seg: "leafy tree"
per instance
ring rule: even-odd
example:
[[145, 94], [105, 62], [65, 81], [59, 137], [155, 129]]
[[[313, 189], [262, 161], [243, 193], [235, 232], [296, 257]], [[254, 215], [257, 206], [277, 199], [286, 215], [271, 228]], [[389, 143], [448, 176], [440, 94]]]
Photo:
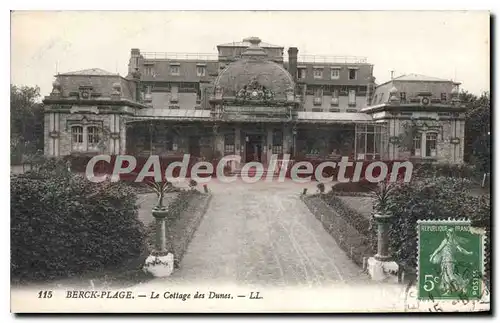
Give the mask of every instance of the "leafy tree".
[[467, 106], [465, 128], [465, 145], [464, 158], [466, 162], [476, 165], [481, 172], [490, 172], [490, 161], [491, 145], [490, 141], [491, 121], [491, 115], [490, 92], [483, 92], [479, 97], [466, 91], [462, 91], [460, 95], [461, 101]]
[[40, 94], [40, 87], [18, 86], [11, 84], [10, 90], [11, 108], [10, 106], [11, 121], [10, 125], [11, 129], [11, 156], [13, 161], [20, 161], [22, 154], [34, 154], [39, 150], [43, 150], [43, 104], [39, 102]]

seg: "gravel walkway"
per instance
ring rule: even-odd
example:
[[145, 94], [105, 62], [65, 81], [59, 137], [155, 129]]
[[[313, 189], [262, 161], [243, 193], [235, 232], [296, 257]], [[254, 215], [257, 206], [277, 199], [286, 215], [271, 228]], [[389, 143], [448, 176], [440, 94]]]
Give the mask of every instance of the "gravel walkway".
[[208, 184], [213, 193], [213, 198], [205, 216], [181, 263], [181, 268], [167, 279], [182, 283], [205, 282], [289, 286], [294, 285], [325, 286], [331, 283], [343, 283], [352, 281], [367, 280], [367, 276], [346, 255], [310, 212], [299, 197], [302, 188], [286, 183], [259, 183], [253, 184], [236, 183], [228, 184]]

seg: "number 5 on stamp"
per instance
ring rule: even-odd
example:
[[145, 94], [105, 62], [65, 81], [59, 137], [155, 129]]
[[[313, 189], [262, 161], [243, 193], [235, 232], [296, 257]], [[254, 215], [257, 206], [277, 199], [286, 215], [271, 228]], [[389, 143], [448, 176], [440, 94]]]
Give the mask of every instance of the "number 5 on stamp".
[[484, 272], [484, 259], [483, 255], [484, 235], [477, 233], [471, 232], [470, 222], [466, 221], [442, 220], [440, 221], [418, 221], [418, 228], [418, 299], [423, 300], [447, 299], [452, 300], [480, 300], [483, 288], [482, 279]]

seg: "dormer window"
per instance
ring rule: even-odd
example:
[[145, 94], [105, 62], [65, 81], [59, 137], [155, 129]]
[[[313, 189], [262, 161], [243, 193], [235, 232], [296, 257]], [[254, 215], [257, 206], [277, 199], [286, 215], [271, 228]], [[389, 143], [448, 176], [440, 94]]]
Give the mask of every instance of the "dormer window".
[[306, 77], [306, 68], [301, 67], [303, 68], [298, 68], [297, 71], [297, 78], [300, 79], [305, 79]]
[[178, 64], [171, 64], [169, 67], [170, 74], [175, 76], [179, 76], [180, 74], [180, 65]]
[[145, 66], [144, 71], [145, 75], [152, 75], [154, 74], [154, 70], [152, 66]]
[[406, 103], [406, 92], [400, 92], [400, 99], [401, 103]]
[[323, 76], [323, 69], [321, 68], [314, 68], [313, 70], [313, 74], [315, 79], [321, 79]]
[[332, 68], [331, 71], [331, 79], [339, 79], [340, 75], [340, 69], [338, 68]]
[[350, 68], [349, 71], [349, 80], [356, 80], [357, 78], [357, 69], [353, 68]]
[[206, 66], [203, 66], [199, 65], [196, 67], [197, 75], [197, 76], [202, 77], [206, 75]]

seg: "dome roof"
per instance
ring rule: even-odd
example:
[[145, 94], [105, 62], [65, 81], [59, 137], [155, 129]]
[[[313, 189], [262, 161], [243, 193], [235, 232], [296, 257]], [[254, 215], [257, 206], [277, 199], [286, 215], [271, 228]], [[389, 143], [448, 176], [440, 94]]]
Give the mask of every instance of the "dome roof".
[[219, 75], [215, 81], [215, 86], [222, 89], [223, 96], [229, 97], [234, 96], [240, 90], [251, 84], [257, 83], [264, 88], [273, 92], [276, 99], [285, 98], [287, 90], [294, 88], [294, 82], [292, 77], [288, 71], [282, 66], [274, 62], [267, 60], [267, 56], [265, 52], [259, 45], [261, 39], [255, 38], [249, 38], [251, 45], [242, 55], [241, 59], [228, 65]]

